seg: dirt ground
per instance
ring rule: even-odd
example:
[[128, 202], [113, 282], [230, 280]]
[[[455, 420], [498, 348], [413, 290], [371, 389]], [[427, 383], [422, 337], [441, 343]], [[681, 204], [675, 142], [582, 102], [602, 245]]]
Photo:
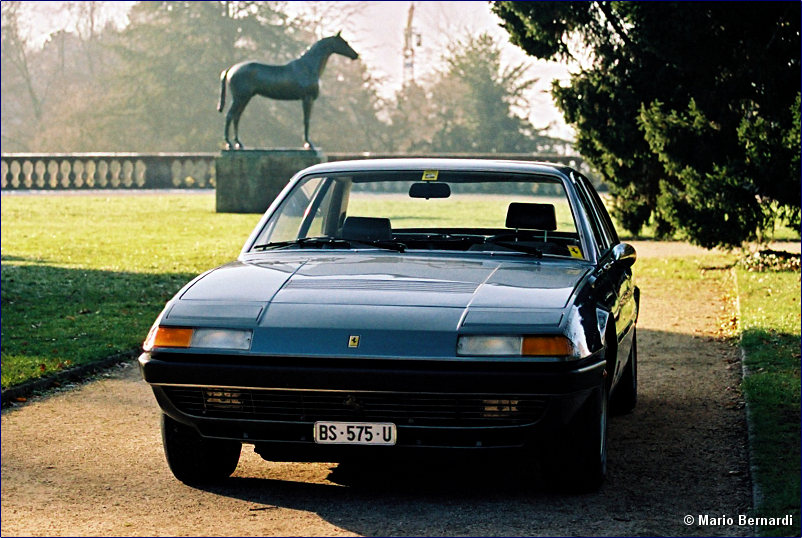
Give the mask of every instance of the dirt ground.
[[[752, 535], [755, 529], [737, 526], [737, 515], [748, 512], [751, 496], [746, 453], [746, 431], [743, 405], [737, 389], [740, 369], [736, 349], [717, 338], [722, 316], [727, 313], [726, 292], [718, 284], [654, 286], [641, 278], [642, 304], [638, 329], [640, 394], [638, 408], [631, 414], [610, 419], [609, 479], [596, 494], [564, 495], [543, 490], [537, 474], [524, 471], [519, 461], [480, 466], [459, 462], [435, 467], [419, 464], [392, 470], [329, 464], [264, 463], [247, 445], [233, 478], [221, 486], [196, 490], [175, 480], [166, 466], [161, 447], [156, 402], [133, 364], [124, 365], [96, 381], [41, 398], [2, 413], [2, 535], [463, 535], [486, 536], [537, 535], [720, 535], [729, 536]], [[692, 247], [677, 244], [637, 243], [640, 257], [702, 254]], [[735, 517], [735, 525], [697, 525], [698, 516]], [[686, 515], [694, 516], [693, 525], [683, 523]]]

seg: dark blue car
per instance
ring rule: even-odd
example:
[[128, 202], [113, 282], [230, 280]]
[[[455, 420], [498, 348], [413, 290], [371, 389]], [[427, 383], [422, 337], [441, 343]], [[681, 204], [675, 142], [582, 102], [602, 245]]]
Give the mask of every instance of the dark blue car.
[[554, 164], [480, 160], [402, 159], [337, 162], [317, 165], [298, 173], [266, 212], [235, 261], [202, 274], [186, 285], [166, 306], [149, 333], [139, 363], [163, 411], [162, 437], [169, 466], [177, 478], [191, 484], [225, 478], [235, 470], [243, 443], [251, 444], [269, 461], [344, 461], [456, 452], [515, 455], [565, 489], [586, 490], [599, 487], [606, 473], [607, 412], [627, 412], [635, 406], [637, 393], [636, 332], [639, 292], [632, 279], [635, 249], [619, 240], [612, 222], [592, 184], [575, 170]]

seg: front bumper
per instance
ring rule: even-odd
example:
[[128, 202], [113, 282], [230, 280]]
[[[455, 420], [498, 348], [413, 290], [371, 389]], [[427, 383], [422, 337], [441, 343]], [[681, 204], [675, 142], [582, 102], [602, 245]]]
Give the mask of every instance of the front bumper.
[[[280, 461], [340, 461], [373, 453], [384, 454], [421, 449], [507, 449], [529, 447], [556, 430], [565, 429], [580, 408], [604, 381], [604, 360], [597, 355], [576, 363], [549, 363], [494, 361], [479, 362], [412, 360], [287, 358], [220, 355], [198, 355], [160, 352], [141, 354], [139, 362], [144, 379], [151, 384], [158, 402], [165, 414], [197, 429], [202, 436], [253, 443], [265, 458]], [[393, 422], [398, 426], [397, 446], [383, 447], [315, 445], [312, 426], [316, 420], [337, 420], [359, 422]]]

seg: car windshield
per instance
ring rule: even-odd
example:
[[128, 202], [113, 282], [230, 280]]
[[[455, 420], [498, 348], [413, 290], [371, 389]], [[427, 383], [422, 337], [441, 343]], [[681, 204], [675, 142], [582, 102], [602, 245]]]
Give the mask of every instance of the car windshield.
[[543, 175], [481, 172], [422, 170], [418, 171], [372, 171], [308, 176], [299, 181], [268, 220], [254, 242], [251, 251], [287, 249], [351, 249], [374, 248], [404, 252], [414, 250], [438, 250], [512, 254], [524, 256], [558, 256], [583, 259], [586, 255], [566, 193], [560, 179]]

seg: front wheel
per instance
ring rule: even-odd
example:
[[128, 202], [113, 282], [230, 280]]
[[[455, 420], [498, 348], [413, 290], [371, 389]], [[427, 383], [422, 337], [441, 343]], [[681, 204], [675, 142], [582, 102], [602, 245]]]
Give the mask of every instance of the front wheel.
[[210, 483], [224, 479], [233, 473], [238, 463], [241, 451], [241, 443], [234, 441], [220, 440], [203, 438], [193, 429], [163, 414], [161, 422], [161, 431], [164, 450], [169, 468], [177, 479], [189, 485]]
[[632, 345], [628, 357], [627, 364], [622, 375], [611, 396], [610, 401], [611, 412], [616, 415], [628, 413], [635, 408], [637, 401], [637, 342], [636, 333], [633, 333]]
[[603, 382], [599, 388], [591, 396], [564, 433], [552, 447], [542, 464], [542, 470], [549, 485], [558, 490], [573, 493], [585, 493], [597, 490], [605, 480], [607, 468], [607, 432], [608, 410], [608, 392], [607, 383]]

